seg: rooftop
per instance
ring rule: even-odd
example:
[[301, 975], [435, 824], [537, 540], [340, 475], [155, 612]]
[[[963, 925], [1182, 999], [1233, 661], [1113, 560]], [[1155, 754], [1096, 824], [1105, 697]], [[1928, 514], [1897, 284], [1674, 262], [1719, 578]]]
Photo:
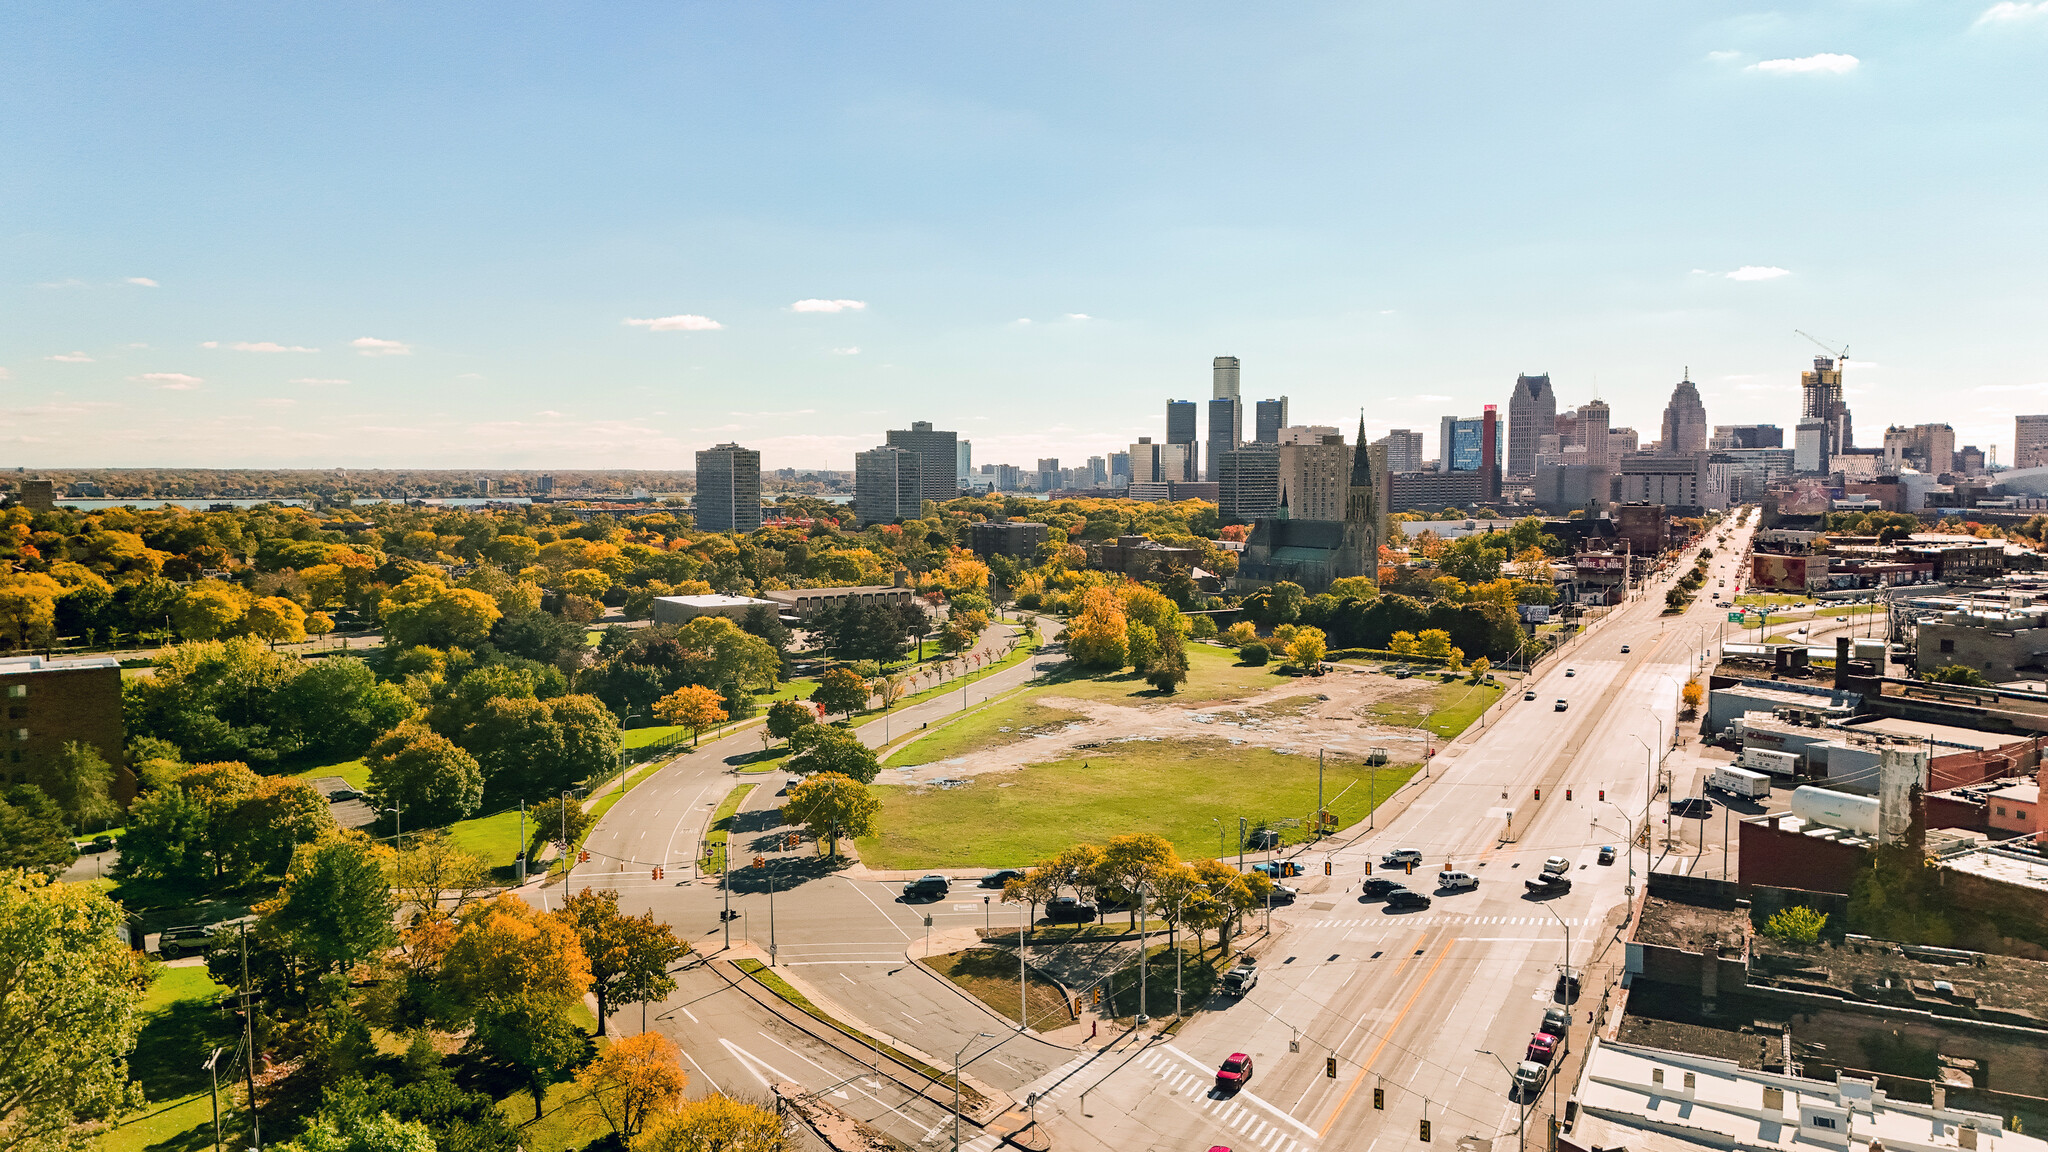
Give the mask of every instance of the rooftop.
[[657, 601], [682, 605], [690, 608], [703, 609], [758, 606], [776, 607], [778, 602], [750, 597], [715, 594], [657, 597]]
[[1936, 1016], [1980, 1020], [2038, 1029], [2048, 1026], [2048, 963], [2009, 956], [1889, 942], [1851, 935], [1838, 944], [1796, 945], [1759, 937], [1751, 965], [1750, 982], [1923, 1011]]
[[0, 675], [15, 675], [42, 672], [103, 668], [119, 669], [121, 663], [114, 656], [90, 656], [53, 659], [40, 656], [29, 656], [0, 658]]
[[[1851, 1152], [1953, 1152], [1970, 1146], [1982, 1152], [2048, 1152], [2048, 1141], [2002, 1130], [2000, 1117], [1892, 1100], [1871, 1081], [1842, 1077], [1833, 1083], [1743, 1068], [1734, 1061], [1596, 1039], [1577, 1090], [1582, 1112], [1570, 1135], [1575, 1146], [1665, 1150], [1692, 1147], [1803, 1150], [1825, 1147]], [[1975, 1128], [1965, 1145], [1962, 1129]]]
[[1981, 750], [1995, 749], [2015, 742], [2026, 743], [2024, 738], [1949, 725], [1929, 723], [1897, 718], [1880, 717], [1852, 722], [1844, 727], [1846, 731], [1879, 734], [1916, 741], [1952, 745]]
[[2048, 857], [2009, 849], [1989, 848], [1940, 860], [1941, 867], [2027, 888], [2048, 890]]
[[2040, 789], [2037, 781], [2030, 781], [2006, 785], [1990, 791], [1988, 795], [1993, 798], [2030, 803], [2038, 803]]
[[1714, 945], [1725, 943], [1739, 947], [1748, 936], [1749, 920], [1747, 913], [1733, 909], [1725, 910], [1652, 897], [1646, 900], [1633, 939], [1640, 943], [1678, 948], [1704, 954]]

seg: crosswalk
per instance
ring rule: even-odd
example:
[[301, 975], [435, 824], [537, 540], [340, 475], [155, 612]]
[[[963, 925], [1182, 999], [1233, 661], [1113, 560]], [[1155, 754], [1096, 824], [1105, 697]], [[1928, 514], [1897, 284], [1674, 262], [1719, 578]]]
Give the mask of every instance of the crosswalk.
[[[1313, 923], [1315, 928], [1378, 926], [1397, 925], [1404, 928], [1414, 927], [1459, 926], [1557, 925], [1560, 918], [1550, 917], [1474, 916], [1431, 916], [1418, 918], [1377, 916], [1366, 918], [1326, 919]], [[1562, 917], [1564, 925], [1574, 927], [1583, 926], [1584, 918]]]
[[1282, 1122], [1277, 1114], [1269, 1113], [1249, 1103], [1241, 1095], [1228, 1097], [1216, 1096], [1211, 1091], [1214, 1073], [1206, 1069], [1198, 1070], [1169, 1050], [1154, 1049], [1138, 1059], [1136, 1066], [1157, 1076], [1167, 1091], [1186, 1094], [1189, 1103], [1199, 1108], [1224, 1128], [1238, 1137], [1238, 1144], [1248, 1143], [1268, 1152], [1303, 1152], [1306, 1135]]
[[971, 1140], [963, 1142], [960, 1146], [963, 1152], [991, 1152], [1002, 1143], [1002, 1138], [995, 1134], [985, 1133]]

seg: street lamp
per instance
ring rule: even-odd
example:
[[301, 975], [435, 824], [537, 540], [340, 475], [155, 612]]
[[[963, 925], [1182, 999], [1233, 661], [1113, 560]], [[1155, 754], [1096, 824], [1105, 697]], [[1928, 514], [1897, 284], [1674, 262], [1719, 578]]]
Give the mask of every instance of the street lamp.
[[1513, 1072], [1498, 1055], [1490, 1050], [1476, 1049], [1475, 1051], [1493, 1058], [1499, 1063], [1509, 1078], [1511, 1099], [1520, 1106], [1520, 1114], [1518, 1120], [1518, 1152], [1524, 1149], [1524, 1138], [1528, 1103], [1518, 1098], [1522, 1095], [1519, 1083], [1515, 1080]]
[[1648, 822], [1652, 797], [1651, 790], [1651, 772], [1654, 759], [1650, 748], [1638, 737], [1630, 734], [1632, 739], [1645, 747], [1646, 755], [1646, 789], [1644, 805], [1643, 836], [1645, 851], [1645, 864], [1644, 873], [1646, 886], [1652, 867], [1650, 852], [1650, 839], [1648, 831]]
[[966, 1048], [971, 1046], [975, 1038], [993, 1038], [994, 1034], [981, 1032], [968, 1039], [956, 1053], [953, 1070], [953, 1079], [955, 1091], [953, 1131], [953, 1152], [960, 1152], [960, 1082], [959, 1078], [962, 1056]]

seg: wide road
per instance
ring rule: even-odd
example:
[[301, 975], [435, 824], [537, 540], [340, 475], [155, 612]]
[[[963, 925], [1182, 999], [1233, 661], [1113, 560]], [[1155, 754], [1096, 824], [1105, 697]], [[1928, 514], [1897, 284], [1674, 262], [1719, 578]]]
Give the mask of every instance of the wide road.
[[[1196, 1017], [1171, 1040], [1156, 1040], [1048, 1086], [1054, 1138], [1071, 1148], [1187, 1150], [1222, 1146], [1268, 1152], [1413, 1146], [1427, 1117], [1436, 1143], [1474, 1136], [1512, 1147], [1524, 1105], [1510, 1098], [1509, 1075], [1553, 997], [1561, 967], [1593, 968], [1574, 1011], [1571, 1045], [1583, 1049], [1607, 977], [1620, 963], [1615, 938], [1633, 875], [1647, 867], [1639, 849], [1604, 867], [1594, 862], [1600, 845], [1626, 848], [1647, 807], [1661, 843], [1663, 798], [1650, 805], [1658, 750], [1674, 740], [1678, 695], [1719, 617], [1711, 596], [1716, 578], [1731, 578], [1748, 533], [1745, 527], [1720, 549], [1705, 591], [1683, 615], [1662, 616], [1667, 581], [1656, 581], [1526, 683], [1536, 699], [1516, 703], [1486, 730], [1437, 758], [1419, 792], [1378, 831], [1300, 856], [1309, 874], [1301, 903], [1274, 915], [1276, 937], [1258, 949], [1262, 982], [1245, 998]], [[1428, 892], [1442, 866], [1468, 870], [1482, 878], [1478, 890], [1436, 897], [1430, 909], [1397, 913], [1360, 896], [1365, 864], [1396, 848], [1417, 848], [1425, 858], [1409, 885]], [[1522, 884], [1552, 855], [1567, 858], [1574, 889], [1546, 901], [1527, 898]], [[1234, 1051], [1252, 1054], [1256, 1072], [1248, 1088], [1226, 1099], [1211, 1090], [1216, 1064]], [[1539, 1121], [1556, 1097], [1547, 1084], [1527, 1124], [1531, 1147], [1541, 1144]]]

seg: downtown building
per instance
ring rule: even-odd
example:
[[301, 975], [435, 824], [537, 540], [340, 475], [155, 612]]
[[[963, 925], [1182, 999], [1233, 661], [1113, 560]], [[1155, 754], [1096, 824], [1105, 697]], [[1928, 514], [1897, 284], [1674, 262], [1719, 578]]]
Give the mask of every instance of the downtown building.
[[1281, 498], [1280, 457], [1282, 448], [1276, 443], [1252, 443], [1238, 446], [1213, 458], [1216, 466], [1219, 516], [1223, 524], [1246, 524], [1279, 511]]
[[2016, 469], [2022, 469], [2048, 466], [2048, 415], [2015, 415], [2015, 440], [2011, 466]]
[[1689, 381], [1689, 370], [1680, 383], [1676, 385], [1664, 411], [1659, 446], [1660, 455], [1681, 456], [1699, 453], [1707, 450], [1709, 435], [1706, 412], [1696, 385]]
[[1337, 521], [1344, 517], [1353, 452], [1335, 428], [1290, 427], [1281, 431], [1278, 452], [1278, 474], [1281, 506], [1286, 508], [1291, 519]]
[[1391, 472], [1418, 472], [1423, 470], [1425, 459], [1424, 452], [1425, 438], [1423, 433], [1406, 429], [1391, 429], [1386, 436], [1372, 442], [1372, 446], [1382, 449], [1385, 455], [1387, 469]]
[[922, 487], [922, 498], [941, 502], [955, 498], [959, 493], [959, 483], [956, 477], [959, 466], [958, 436], [956, 432], [935, 430], [931, 422], [918, 420], [907, 430], [890, 430], [886, 432], [885, 446], [902, 449], [918, 456]]
[[1801, 417], [1795, 429], [1795, 465], [1800, 474], [1826, 474], [1831, 472], [1833, 458], [1853, 448], [1853, 427], [1850, 412], [1844, 400], [1842, 370], [1833, 357], [1814, 357], [1812, 370], [1801, 372]]
[[[889, 444], [856, 454], [854, 511], [859, 524], [888, 523], [920, 517], [926, 490], [923, 473], [923, 458], [916, 452]], [[950, 462], [943, 476], [951, 478]]]
[[724, 443], [696, 453], [696, 491], [692, 506], [694, 526], [700, 531], [719, 532], [751, 532], [761, 526], [761, 481], [760, 452], [731, 443]]
[[1236, 356], [1218, 356], [1212, 360], [1212, 397], [1209, 403], [1207, 455], [1208, 466], [1207, 477], [1210, 481], [1218, 480], [1216, 458], [1223, 452], [1234, 449], [1241, 442], [1244, 425], [1240, 389], [1240, 363]]
[[1540, 375], [1519, 374], [1511, 396], [1508, 415], [1506, 476], [1525, 480], [1535, 475], [1537, 453], [1542, 450], [1541, 438], [1556, 433], [1557, 402], [1548, 373]]

